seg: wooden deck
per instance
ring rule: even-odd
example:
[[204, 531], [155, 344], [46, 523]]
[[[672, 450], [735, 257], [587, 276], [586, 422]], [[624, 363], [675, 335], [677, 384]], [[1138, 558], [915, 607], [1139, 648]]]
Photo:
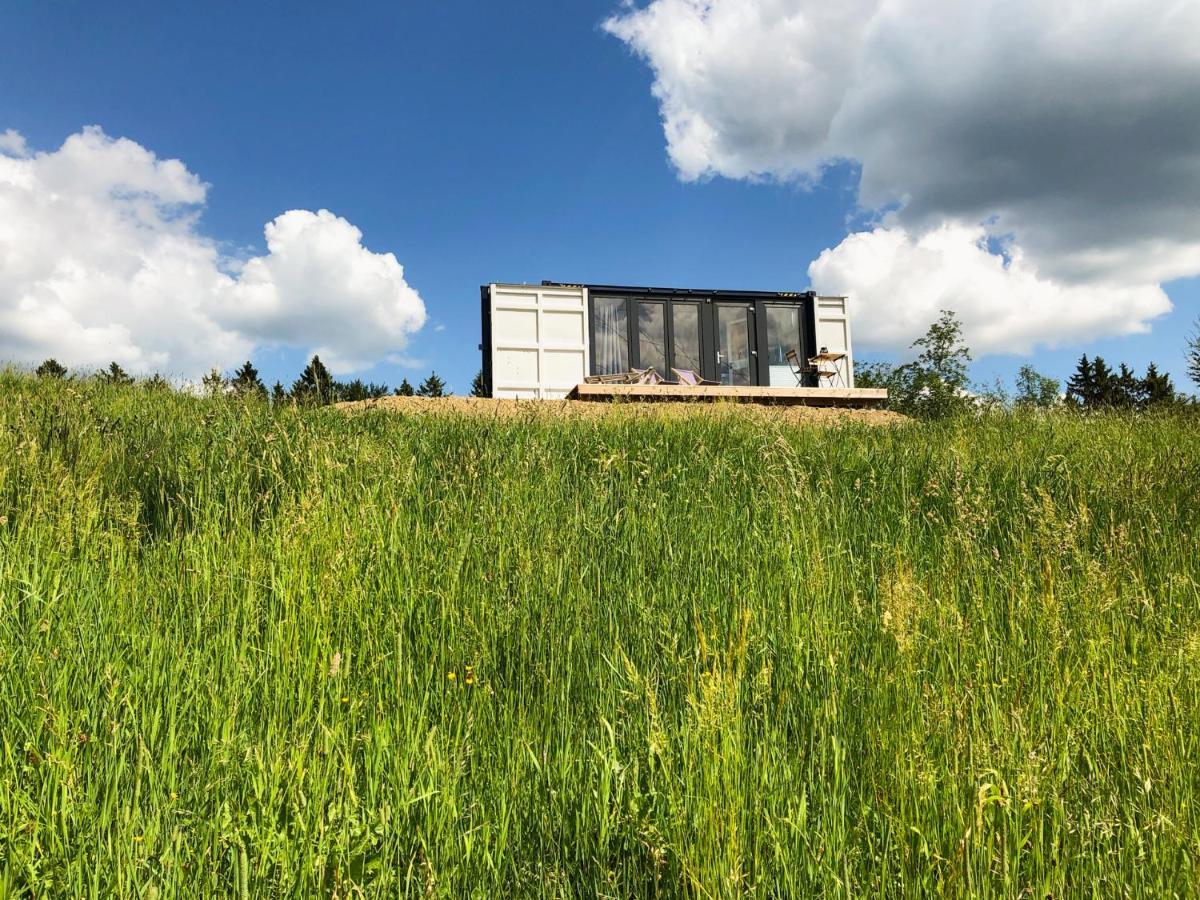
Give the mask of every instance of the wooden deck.
[[690, 386], [675, 384], [643, 385], [623, 384], [590, 384], [582, 383], [572, 389], [567, 399], [595, 401], [612, 401], [616, 400], [650, 402], [666, 401], [685, 402], [708, 402], [725, 401], [780, 405], [834, 406], [839, 407], [877, 407], [888, 398], [886, 389], [738, 386]]

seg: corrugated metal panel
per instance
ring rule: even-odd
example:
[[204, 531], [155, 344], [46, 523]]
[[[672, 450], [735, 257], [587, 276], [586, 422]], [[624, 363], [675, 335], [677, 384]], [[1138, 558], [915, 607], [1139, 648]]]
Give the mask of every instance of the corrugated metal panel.
[[815, 323], [815, 342], [817, 349], [826, 348], [831, 352], [841, 352], [846, 354], [845, 358], [836, 364], [841, 371], [842, 380], [846, 387], [854, 388], [853, 371], [853, 356], [850, 324], [847, 306], [847, 298], [818, 296], [815, 301], [814, 317]]
[[492, 397], [517, 399], [563, 399], [573, 387], [583, 381], [588, 369], [588, 349], [586, 339], [586, 288], [572, 286], [494, 285], [490, 286], [490, 319]]

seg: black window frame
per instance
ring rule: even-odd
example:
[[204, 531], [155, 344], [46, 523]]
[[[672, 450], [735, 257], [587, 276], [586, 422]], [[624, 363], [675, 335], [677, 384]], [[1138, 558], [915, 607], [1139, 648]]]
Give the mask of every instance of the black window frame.
[[[628, 356], [630, 368], [642, 368], [636, 301], [661, 302], [664, 306], [664, 322], [668, 371], [675, 364], [674, 303], [699, 306], [702, 376], [706, 380], [717, 381], [715, 304], [744, 304], [750, 318], [751, 351], [754, 362], [751, 371], [753, 384], [764, 387], [770, 384], [769, 359], [760, 350], [767, 346], [767, 306], [797, 306], [800, 310], [802, 356], [805, 360], [815, 355], [815, 292], [770, 292], [649, 288], [597, 285], [571, 285], [587, 289], [587, 329], [589, 345], [588, 375], [596, 375], [596, 331], [594, 302], [597, 297], [625, 300]], [[816, 386], [815, 378], [810, 375], [803, 378], [804, 386]], [[661, 373], [673, 382], [673, 372]], [[542, 282], [546, 286], [558, 286], [557, 282]]]

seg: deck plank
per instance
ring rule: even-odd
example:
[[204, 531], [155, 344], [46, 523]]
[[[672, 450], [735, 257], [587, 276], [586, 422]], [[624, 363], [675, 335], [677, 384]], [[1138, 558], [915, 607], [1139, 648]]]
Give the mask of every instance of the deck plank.
[[582, 383], [572, 389], [567, 398], [578, 400], [609, 401], [617, 400], [706, 402], [727, 401], [787, 405], [838, 406], [872, 407], [881, 405], [888, 397], [885, 389], [861, 388], [838, 388], [739, 386], [715, 385], [692, 386], [673, 384], [647, 385], [621, 384], [592, 384]]

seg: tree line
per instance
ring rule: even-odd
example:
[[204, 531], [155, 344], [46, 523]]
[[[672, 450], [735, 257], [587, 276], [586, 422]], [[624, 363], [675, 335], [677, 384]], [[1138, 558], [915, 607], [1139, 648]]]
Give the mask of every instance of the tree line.
[[[1010, 397], [1001, 385], [971, 387], [966, 368], [973, 357], [963, 341], [961, 324], [954, 312], [944, 309], [936, 322], [909, 348], [919, 351], [915, 359], [897, 366], [889, 363], [855, 363], [855, 386], [886, 388], [889, 392], [888, 408], [916, 417], [934, 419], [959, 415], [978, 408], [1013, 405], [1022, 408], [1064, 407], [1079, 410], [1147, 410], [1184, 404], [1195, 405], [1196, 399], [1179, 394], [1168, 374], [1160, 372], [1154, 363], [1149, 364], [1144, 374], [1138, 375], [1123, 362], [1112, 368], [1102, 357], [1082, 355], [1063, 392], [1060, 382], [1024, 364], [1017, 373], [1015, 394]], [[1200, 386], [1200, 321], [1186, 346], [1186, 369], [1190, 379]]]
[[[415, 389], [406, 377], [394, 390], [384, 383], [366, 382], [358, 378], [348, 381], [335, 379], [318, 355], [314, 355], [288, 389], [278, 380], [269, 389], [250, 360], [228, 375], [215, 368], [200, 380], [201, 391], [208, 396], [233, 396], [247, 398], [269, 399], [275, 404], [294, 403], [306, 405], [324, 405], [332, 403], [376, 399], [387, 396], [413, 396], [435, 398], [451, 395], [444, 380], [434, 370]], [[138, 381], [114, 360], [109, 366], [89, 376], [98, 382], [113, 385], [132, 385], [136, 382], [147, 389], [170, 389], [170, 382], [156, 374]], [[53, 357], [41, 363], [34, 371], [40, 378], [69, 378], [69, 371]], [[471, 396], [485, 396], [481, 371], [473, 380]]]
[[[919, 351], [914, 359], [899, 365], [888, 363], [855, 363], [855, 384], [860, 387], [877, 387], [889, 390], [888, 408], [919, 418], [945, 418], [981, 408], [1012, 405], [1021, 408], [1065, 407], [1080, 410], [1145, 410], [1198, 402], [1179, 393], [1169, 376], [1151, 362], [1140, 376], [1122, 361], [1113, 369], [1102, 357], [1083, 354], [1064, 389], [1058, 380], [1039, 373], [1030, 365], [1022, 365], [1017, 373], [1015, 393], [1011, 396], [1000, 386], [972, 386], [967, 375], [972, 353], [963, 341], [961, 323], [953, 311], [943, 310], [937, 320], [909, 348]], [[389, 395], [431, 397], [449, 396], [446, 384], [434, 371], [415, 388], [405, 379], [394, 390], [382, 383], [336, 380], [316, 354], [288, 389], [278, 380], [269, 390], [249, 360], [227, 377], [216, 368], [201, 380], [202, 391], [211, 396], [229, 395], [269, 399], [274, 403], [315, 405], [380, 398]], [[1200, 319], [1184, 351], [1188, 378], [1200, 386]], [[95, 380], [116, 385], [133, 384], [135, 380], [115, 361], [92, 376]], [[46, 359], [35, 371], [41, 377], [66, 378], [69, 371], [54, 359]], [[157, 374], [139, 382], [148, 389], [170, 389], [169, 383]], [[482, 370], [473, 379], [470, 396], [487, 397]]]

